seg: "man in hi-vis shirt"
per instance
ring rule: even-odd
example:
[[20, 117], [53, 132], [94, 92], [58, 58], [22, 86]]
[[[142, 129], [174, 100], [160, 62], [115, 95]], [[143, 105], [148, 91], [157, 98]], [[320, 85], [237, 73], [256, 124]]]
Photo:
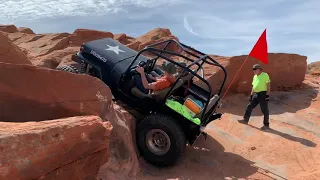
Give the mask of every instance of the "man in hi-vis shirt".
[[264, 120], [263, 122], [264, 126], [260, 128], [263, 130], [269, 129], [269, 113], [268, 104], [270, 92], [270, 82], [271, 82], [268, 74], [262, 71], [261, 65], [257, 64], [256, 63], [253, 67], [253, 71], [255, 75], [254, 75], [252, 83], [252, 89], [251, 94], [249, 99], [250, 103], [247, 106], [245, 113], [243, 117], [243, 120], [239, 120], [240, 123], [248, 124], [249, 120], [250, 117], [253, 109], [259, 104], [262, 112], [264, 116]]

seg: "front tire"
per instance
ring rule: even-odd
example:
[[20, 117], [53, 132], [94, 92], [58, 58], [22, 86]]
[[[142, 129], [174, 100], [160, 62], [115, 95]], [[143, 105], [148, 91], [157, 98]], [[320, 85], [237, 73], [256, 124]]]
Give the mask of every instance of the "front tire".
[[184, 133], [178, 123], [173, 118], [160, 114], [154, 114], [144, 118], [137, 126], [137, 137], [138, 147], [142, 156], [143, 156], [145, 160], [154, 165], [160, 167], [169, 166], [175, 164], [182, 156], [185, 150], [187, 141]]
[[65, 71], [72, 73], [78, 74], [79, 72], [77, 68], [71, 65], [63, 65], [61, 66], [56, 68], [56, 70], [60, 70]]

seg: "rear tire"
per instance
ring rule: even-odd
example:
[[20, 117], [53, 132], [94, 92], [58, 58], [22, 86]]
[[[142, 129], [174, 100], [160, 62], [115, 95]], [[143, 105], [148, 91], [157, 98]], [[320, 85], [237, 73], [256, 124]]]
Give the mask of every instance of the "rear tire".
[[182, 156], [185, 151], [187, 141], [184, 133], [178, 123], [173, 118], [160, 114], [154, 114], [144, 118], [138, 125], [136, 130], [138, 147], [141, 154], [147, 162], [160, 167], [169, 166], [175, 164]]
[[63, 65], [61, 66], [56, 68], [56, 70], [60, 70], [65, 71], [72, 73], [78, 74], [79, 72], [79, 70], [75, 67], [71, 65]]

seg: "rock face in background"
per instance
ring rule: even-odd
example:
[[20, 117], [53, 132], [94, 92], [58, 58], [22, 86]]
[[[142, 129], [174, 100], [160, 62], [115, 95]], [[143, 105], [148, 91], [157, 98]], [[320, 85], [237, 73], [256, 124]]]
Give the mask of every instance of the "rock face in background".
[[[173, 39], [178, 41], [178, 38], [173, 35], [170, 31], [169, 29], [157, 28], [143, 35], [136, 38], [135, 41], [141, 43], [138, 48], [137, 50], [140, 50], [147, 46], [152, 44], [155, 43], [166, 40]], [[173, 51], [177, 52], [179, 50], [177, 46], [173, 44], [170, 44], [167, 48], [168, 51]], [[155, 47], [159, 48], [163, 48], [165, 44], [161, 45]]]
[[113, 38], [114, 36], [111, 32], [107, 32], [94, 30], [82, 29], [77, 29], [70, 35], [70, 39], [69, 44], [71, 46], [75, 46], [79, 47], [84, 43], [90, 41], [99, 39], [104, 38]]
[[[64, 64], [73, 64], [72, 55], [79, 51], [81, 45], [86, 42], [102, 38], [112, 38], [129, 47], [137, 51], [142, 49], [146, 46], [163, 40], [172, 39], [179, 40], [173, 35], [172, 35], [169, 29], [157, 28], [137, 38], [136, 39], [125, 34], [115, 34], [108, 32], [86, 29], [76, 29], [72, 34], [66, 33], [35, 34], [31, 29], [23, 27], [24, 28], [18, 28], [14, 25], [0, 26], [0, 30], [6, 33], [13, 43], [25, 51], [33, 65], [49, 68], [53, 69]], [[178, 51], [177, 47], [173, 45], [169, 45], [168, 50]]]
[[101, 165], [108, 161], [109, 149], [109, 137], [112, 129], [111, 122], [103, 122], [98, 116], [84, 116], [80, 117], [75, 117], [38, 122], [16, 123], [10, 123], [0, 122], [0, 179], [75, 179], [79, 180], [86, 179], [95, 179], [97, 173]]
[[21, 27], [17, 28], [18, 31], [22, 33], [31, 34], [35, 34], [30, 28], [24, 27]]
[[31, 64], [31, 62], [29, 61], [27, 56], [25, 52], [24, 52], [8, 38], [6, 34], [2, 32], [0, 32], [0, 62], [8, 62], [18, 64]]
[[9, 33], [13, 33], [18, 32], [18, 30], [16, 26], [14, 25], [1, 25], [0, 23], [0, 31], [6, 32]]
[[308, 74], [319, 76], [320, 76], [320, 61], [318, 61], [316, 62], [310, 63], [308, 66]]
[[114, 34], [114, 39], [125, 45], [129, 44], [134, 42], [135, 40], [134, 38], [126, 35], [127, 34], [121, 33], [123, 34]]
[[[271, 81], [271, 86], [272, 90], [280, 90], [284, 88], [295, 87], [301, 85], [305, 77], [306, 72], [307, 68], [307, 57], [295, 54], [275, 53], [269, 53], [269, 63], [270, 64], [266, 65], [255, 59], [250, 57], [248, 59], [235, 79], [230, 88], [230, 92], [250, 93], [252, 87], [251, 83], [254, 75], [252, 71], [252, 68], [254, 64], [258, 63], [262, 66], [263, 70], [269, 74]], [[247, 55], [242, 56], [236, 56], [228, 58], [225, 58], [218, 60], [225, 68], [228, 74], [227, 80], [224, 89], [225, 91], [241, 66]], [[207, 73], [209, 83], [210, 83], [213, 89], [217, 92], [217, 88], [221, 86], [224, 76], [222, 70], [218, 70], [217, 68], [213, 68], [211, 72], [214, 72], [211, 76]], [[207, 71], [211, 71], [209, 67], [207, 67]]]

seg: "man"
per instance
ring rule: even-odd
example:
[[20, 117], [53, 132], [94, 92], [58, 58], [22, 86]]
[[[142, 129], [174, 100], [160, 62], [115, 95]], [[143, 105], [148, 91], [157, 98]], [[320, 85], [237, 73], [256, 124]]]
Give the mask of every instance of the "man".
[[143, 67], [137, 67], [136, 70], [140, 75], [135, 76], [136, 84], [138, 89], [143, 92], [147, 94], [151, 91], [157, 91], [168, 88], [169, 87], [175, 82], [175, 77], [172, 75], [175, 73], [176, 69], [172, 63], [166, 63], [162, 65], [162, 68], [164, 72], [164, 75], [161, 77], [154, 77], [151, 75], [150, 74], [146, 75]]
[[269, 113], [268, 104], [270, 92], [270, 82], [271, 82], [268, 74], [262, 71], [261, 65], [257, 64], [256, 63], [253, 67], [254, 77], [253, 77], [251, 94], [249, 99], [250, 103], [248, 104], [244, 115], [243, 120], [239, 120], [240, 123], [248, 124], [249, 120], [250, 117], [253, 109], [259, 104], [262, 112], [264, 116], [264, 120], [263, 122], [264, 126], [260, 128], [263, 130], [269, 129]]

